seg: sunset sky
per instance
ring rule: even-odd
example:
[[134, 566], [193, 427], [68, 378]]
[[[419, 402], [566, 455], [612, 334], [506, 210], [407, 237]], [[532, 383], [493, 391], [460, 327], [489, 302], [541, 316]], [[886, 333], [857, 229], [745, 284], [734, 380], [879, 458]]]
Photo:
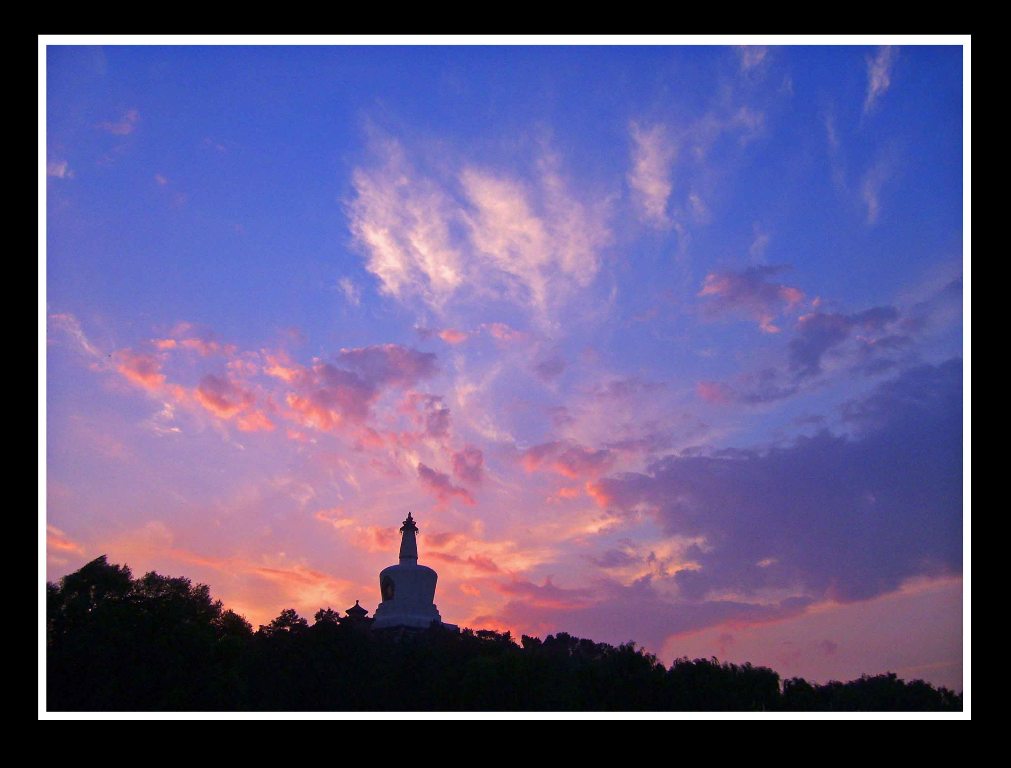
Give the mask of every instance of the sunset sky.
[[45, 53], [45, 300], [46, 574], [55, 580], [96, 557], [209, 584], [213, 595], [258, 626], [291, 606], [310, 619], [318, 608], [377, 607], [379, 570], [396, 561], [400, 525], [410, 510], [418, 521], [420, 561], [440, 573], [435, 602], [448, 623], [544, 636], [557, 630], [614, 644], [634, 640], [667, 662], [684, 655], [759, 664], [821, 682], [887, 671], [963, 689], [963, 300], [969, 269], [963, 234], [963, 50], [962, 46], [49, 46]]

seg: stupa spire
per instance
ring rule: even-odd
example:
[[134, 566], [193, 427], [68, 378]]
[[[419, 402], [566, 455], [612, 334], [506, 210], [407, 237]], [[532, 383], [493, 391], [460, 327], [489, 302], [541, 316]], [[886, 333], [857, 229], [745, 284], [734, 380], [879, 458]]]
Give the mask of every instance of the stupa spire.
[[400, 530], [402, 534], [399, 557], [401, 564], [408, 564], [417, 563], [418, 557], [418, 553], [416, 536], [419, 531], [410, 511]]

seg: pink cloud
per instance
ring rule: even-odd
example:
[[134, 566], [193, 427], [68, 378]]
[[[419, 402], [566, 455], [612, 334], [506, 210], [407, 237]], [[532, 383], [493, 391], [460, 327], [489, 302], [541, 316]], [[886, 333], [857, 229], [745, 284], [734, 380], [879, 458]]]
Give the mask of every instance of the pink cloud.
[[764, 333], [777, 333], [781, 330], [774, 322], [776, 317], [795, 308], [802, 302], [804, 295], [799, 289], [779, 283], [768, 282], [768, 278], [784, 270], [782, 266], [760, 266], [748, 268], [741, 272], [708, 273], [698, 296], [708, 298], [707, 311], [711, 314], [741, 314], [755, 320]]
[[72, 179], [74, 175], [73, 171], [69, 168], [68, 161], [58, 161], [54, 160], [47, 163], [47, 176], [60, 179]]
[[286, 400], [296, 421], [324, 432], [336, 429], [347, 421], [362, 422], [367, 417], [371, 404], [377, 396], [377, 390], [355, 373], [337, 368], [329, 364], [318, 362], [311, 369], [300, 373], [295, 379], [299, 391], [288, 394]]
[[729, 403], [735, 399], [734, 394], [730, 387], [724, 383], [712, 381], [701, 381], [696, 384], [696, 392], [699, 397], [707, 402], [721, 405]]
[[607, 471], [613, 464], [616, 456], [608, 449], [592, 450], [576, 444], [554, 441], [535, 446], [522, 453], [521, 464], [527, 472], [542, 471], [551, 471], [574, 480], [586, 476], [595, 476]]
[[431, 492], [443, 504], [449, 503], [454, 498], [458, 498], [467, 505], [474, 505], [476, 501], [470, 492], [465, 488], [453, 485], [448, 474], [434, 470], [423, 463], [419, 463], [417, 467], [418, 476], [425, 488]]
[[328, 524], [339, 530], [354, 524], [354, 519], [347, 516], [341, 508], [331, 508], [333, 509], [319, 510], [314, 515], [314, 519]]
[[201, 381], [195, 391], [196, 400], [207, 410], [222, 419], [230, 419], [253, 404], [255, 397], [251, 391], [246, 390], [227, 379], [212, 375], [207, 375]]
[[386, 553], [395, 552], [398, 544], [398, 536], [395, 528], [387, 526], [365, 526], [356, 528], [352, 533], [350, 540], [353, 546], [368, 552], [381, 552]]
[[128, 109], [118, 121], [107, 121], [97, 124], [98, 128], [112, 134], [122, 136], [131, 134], [135, 129], [140, 119], [140, 115], [138, 109]]
[[482, 451], [476, 447], [468, 445], [463, 450], [453, 453], [452, 458], [453, 475], [464, 482], [479, 483], [483, 477], [484, 461]]
[[193, 338], [187, 338], [179, 341], [179, 344], [182, 348], [195, 351], [204, 356], [219, 354], [229, 356], [235, 354], [237, 350], [236, 346], [231, 344], [225, 345], [211, 339]]
[[191, 323], [181, 322], [174, 327], [167, 338], [155, 339], [151, 341], [158, 349], [165, 350], [182, 349], [195, 352], [202, 356], [221, 355], [228, 357], [234, 356], [237, 352], [237, 347], [233, 344], [224, 344], [216, 340], [211, 332], [205, 331], [195, 332], [195, 328]]
[[583, 608], [592, 602], [590, 591], [585, 589], [569, 589], [556, 586], [549, 575], [541, 586], [525, 580], [517, 580], [501, 583], [494, 583], [495, 590], [502, 594], [519, 599], [534, 607], [559, 610], [573, 610]]
[[252, 569], [253, 574], [272, 580], [291, 585], [302, 586], [315, 586], [324, 585], [332, 581], [332, 577], [322, 572], [300, 566], [292, 568], [276, 568], [260, 566]]
[[366, 380], [374, 385], [388, 384], [392, 386], [409, 387], [421, 380], [433, 376], [437, 370], [436, 355], [432, 353], [424, 353], [408, 347], [390, 343], [359, 348], [341, 350], [337, 359], [341, 365], [358, 373]]
[[426, 546], [430, 546], [438, 548], [443, 548], [450, 545], [455, 545], [467, 540], [466, 534], [459, 532], [439, 532], [435, 533], [427, 533], [425, 536]]
[[522, 332], [517, 330], [505, 323], [499, 322], [482, 324], [482, 328], [487, 330], [490, 335], [498, 341], [507, 342], [514, 342], [522, 340], [526, 335]]
[[425, 555], [428, 558], [457, 565], [467, 565], [472, 567], [476, 570], [486, 573], [499, 573], [502, 569], [489, 557], [481, 555], [471, 555], [465, 558], [451, 553], [436, 551], [430, 551]]
[[556, 491], [552, 498], [563, 500], [569, 500], [577, 498], [582, 494], [582, 490], [578, 487], [562, 487]]
[[408, 414], [415, 428], [420, 436], [430, 438], [445, 438], [449, 433], [451, 424], [450, 411], [445, 405], [442, 397], [438, 396], [409, 392], [405, 397], [400, 406], [401, 411]]

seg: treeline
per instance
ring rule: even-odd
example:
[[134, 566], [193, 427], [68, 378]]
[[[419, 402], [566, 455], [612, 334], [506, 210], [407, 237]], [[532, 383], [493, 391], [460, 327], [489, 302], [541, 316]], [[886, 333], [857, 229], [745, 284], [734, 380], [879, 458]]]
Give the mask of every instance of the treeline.
[[560, 633], [542, 640], [524, 636], [517, 645], [509, 634], [486, 630], [453, 632], [437, 629], [411, 635], [371, 631], [367, 622], [343, 621], [334, 610], [319, 610], [312, 625], [290, 608], [255, 632], [247, 621], [212, 598], [207, 586], [151, 573], [135, 580], [127, 567], [109, 564], [104, 556], [47, 587], [47, 708], [51, 711], [713, 711], [961, 711], [962, 696], [919, 680], [906, 683], [891, 674], [817, 686], [797, 677], [782, 682], [772, 669], [700, 659], [677, 659], [669, 668], [633, 643], [614, 646]]

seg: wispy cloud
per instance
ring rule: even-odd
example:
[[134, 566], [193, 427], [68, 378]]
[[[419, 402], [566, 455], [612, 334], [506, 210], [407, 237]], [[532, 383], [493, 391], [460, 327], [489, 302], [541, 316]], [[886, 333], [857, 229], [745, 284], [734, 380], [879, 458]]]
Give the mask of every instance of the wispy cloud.
[[486, 260], [485, 278], [498, 287], [493, 291], [531, 309], [539, 320], [547, 320], [575, 287], [586, 287], [595, 278], [599, 265], [599, 250], [610, 241], [610, 233], [603, 224], [603, 212], [579, 201], [570, 193], [552, 159], [546, 158], [538, 168], [536, 193], [525, 184], [507, 175], [470, 167], [461, 172], [460, 181], [474, 212], [466, 217], [473, 246]]
[[136, 108], [125, 111], [119, 120], [101, 122], [96, 127], [111, 134], [122, 136], [128, 135], [134, 132], [140, 120], [140, 113]]
[[761, 67], [768, 54], [768, 48], [765, 46], [736, 46], [736, 51], [739, 59], [740, 69], [742, 73], [747, 74]]
[[868, 78], [867, 91], [863, 108], [864, 114], [868, 114], [874, 107], [878, 99], [887, 92], [891, 84], [891, 75], [893, 66], [898, 54], [898, 49], [891, 46], [883, 46], [878, 49], [876, 55], [867, 59], [867, 70]]
[[628, 182], [632, 190], [641, 220], [657, 229], [667, 229], [673, 224], [667, 213], [668, 202], [673, 192], [673, 167], [677, 154], [677, 147], [664, 124], [655, 124], [644, 127], [634, 121], [630, 126], [630, 134], [632, 142], [632, 166], [628, 174]]
[[56, 330], [65, 333], [76, 343], [77, 347], [87, 355], [98, 360], [102, 360], [106, 357], [92, 344], [82, 329], [78, 320], [73, 314], [63, 313], [55, 313], [48, 316], [48, 326], [51, 331]]
[[573, 289], [589, 285], [599, 269], [599, 251], [610, 239], [601, 208], [578, 200], [559, 172], [557, 158], [545, 151], [528, 181], [503, 172], [467, 164], [439, 179], [419, 173], [408, 161], [402, 146], [393, 140], [381, 144], [382, 161], [377, 167], [356, 169], [354, 176], [355, 197], [350, 206], [351, 230], [367, 256], [366, 267], [379, 278], [381, 291], [403, 301], [417, 297], [439, 312], [451, 301], [472, 301], [477, 297], [506, 300], [530, 311], [537, 321], [548, 322]]
[[753, 226], [753, 239], [749, 249], [749, 256], [754, 260], [758, 261], [762, 258], [771, 240], [771, 234], [765, 230], [756, 222]]
[[355, 169], [352, 182], [356, 195], [350, 207], [352, 234], [367, 253], [366, 268], [380, 279], [380, 291], [400, 299], [417, 294], [434, 307], [441, 308], [464, 280], [464, 257], [453, 241], [448, 223], [459, 216], [457, 207], [440, 185], [418, 173], [409, 163], [401, 144], [390, 139], [379, 144], [380, 164], [376, 167]]
[[866, 209], [867, 224], [872, 225], [877, 222], [881, 208], [880, 196], [882, 188], [891, 178], [891, 165], [884, 161], [878, 161], [868, 169], [862, 180], [861, 187], [861, 196]]
[[344, 276], [338, 280], [338, 287], [348, 304], [356, 307], [360, 305], [361, 301], [361, 288], [348, 277]]

